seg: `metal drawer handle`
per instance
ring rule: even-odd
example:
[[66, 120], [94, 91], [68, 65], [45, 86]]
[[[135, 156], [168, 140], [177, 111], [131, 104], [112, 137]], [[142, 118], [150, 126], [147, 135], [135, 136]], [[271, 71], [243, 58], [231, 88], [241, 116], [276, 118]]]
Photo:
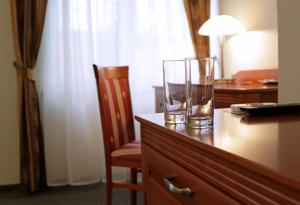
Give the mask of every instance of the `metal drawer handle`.
[[186, 196], [192, 196], [192, 192], [193, 193], [191, 189], [189, 188], [179, 188], [174, 185], [169, 179], [165, 178], [164, 179], [164, 183], [169, 192], [177, 194], [180, 194]]

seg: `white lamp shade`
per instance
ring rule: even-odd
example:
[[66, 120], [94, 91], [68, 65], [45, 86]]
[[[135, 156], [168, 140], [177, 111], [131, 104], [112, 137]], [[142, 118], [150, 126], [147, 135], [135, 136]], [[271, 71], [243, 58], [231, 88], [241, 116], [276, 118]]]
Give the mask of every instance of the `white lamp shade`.
[[197, 34], [211, 36], [226, 35], [230, 35], [243, 32], [246, 31], [245, 25], [244, 27], [241, 23], [241, 22], [231, 16], [227, 15], [217, 15], [219, 16], [215, 16], [207, 20], [200, 28]]

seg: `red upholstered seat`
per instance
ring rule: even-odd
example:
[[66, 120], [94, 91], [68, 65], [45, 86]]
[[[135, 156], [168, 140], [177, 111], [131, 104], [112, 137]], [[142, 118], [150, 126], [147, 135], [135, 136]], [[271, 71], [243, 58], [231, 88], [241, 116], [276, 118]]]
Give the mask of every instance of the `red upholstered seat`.
[[133, 142], [127, 143], [118, 148], [113, 151], [112, 150], [111, 156], [113, 159], [124, 160], [129, 160], [134, 162], [135, 161], [140, 162], [141, 158], [141, 146], [140, 142], [136, 141], [131, 141]]
[[[96, 79], [102, 127], [105, 152], [107, 186], [107, 205], [112, 205], [112, 188], [115, 187], [132, 189], [131, 194], [131, 204], [136, 204], [136, 189], [142, 189], [142, 185], [137, 184], [137, 171], [141, 170], [141, 143], [135, 140], [133, 118], [128, 76], [128, 66], [116, 67], [98, 67], [93, 64]], [[114, 183], [112, 180], [112, 166], [127, 167], [131, 169], [131, 184], [127, 183]]]

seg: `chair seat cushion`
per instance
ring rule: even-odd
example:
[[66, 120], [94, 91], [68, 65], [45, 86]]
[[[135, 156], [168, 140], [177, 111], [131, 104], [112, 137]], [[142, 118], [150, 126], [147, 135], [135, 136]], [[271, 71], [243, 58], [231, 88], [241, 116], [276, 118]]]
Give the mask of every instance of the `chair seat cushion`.
[[135, 161], [140, 161], [141, 159], [141, 145], [139, 141], [132, 141], [132, 142], [124, 144], [124, 145], [113, 151], [112, 151], [111, 155], [112, 159], [122, 160]]

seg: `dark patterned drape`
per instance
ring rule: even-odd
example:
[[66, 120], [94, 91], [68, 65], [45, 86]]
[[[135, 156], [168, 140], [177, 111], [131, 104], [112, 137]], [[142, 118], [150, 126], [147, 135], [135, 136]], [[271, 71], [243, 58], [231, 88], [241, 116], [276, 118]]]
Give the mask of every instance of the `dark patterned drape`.
[[198, 34], [198, 31], [202, 24], [209, 18], [210, 14], [210, 0], [183, 0], [187, 17], [189, 23], [189, 27], [191, 36], [193, 43], [195, 52], [197, 57], [205, 57], [209, 56], [209, 40], [207, 36], [202, 36]]
[[42, 186], [45, 185], [45, 174], [44, 151], [43, 138], [38, 100], [37, 91], [34, 77], [34, 69], [39, 49], [43, 29], [47, 0], [10, 0], [13, 35], [16, 59], [13, 65], [16, 67], [17, 77], [18, 100], [20, 139], [20, 182], [22, 190], [26, 192], [35, 192], [41, 189]]

